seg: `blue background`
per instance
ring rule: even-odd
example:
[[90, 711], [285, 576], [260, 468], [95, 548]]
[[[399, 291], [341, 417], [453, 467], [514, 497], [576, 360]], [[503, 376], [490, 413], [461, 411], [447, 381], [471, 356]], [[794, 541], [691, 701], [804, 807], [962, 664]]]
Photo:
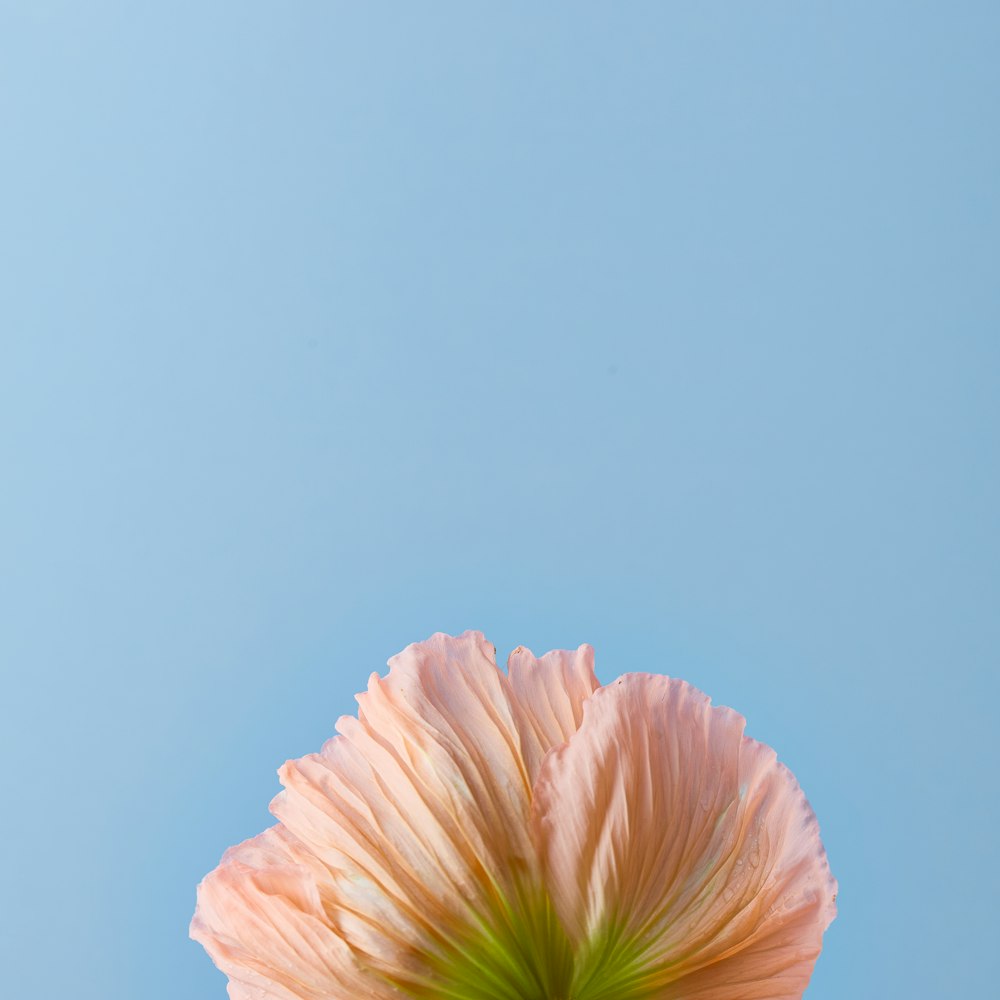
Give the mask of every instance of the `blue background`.
[[280, 762], [317, 748], [387, 656], [434, 631], [482, 628], [501, 650], [594, 644], [603, 680], [633, 668], [680, 674], [749, 717], [749, 733], [775, 746], [811, 796], [841, 889], [840, 910], [808, 993], [809, 999], [984, 997], [995, 989], [996, 899], [1000, 361], [999, 8], [995, 3], [666, 3], [590, 4], [64, 3], [0, 3], [0, 659], [3, 669], [3, 990], [9, 997], [221, 1000], [225, 981], [187, 936], [196, 883], [228, 846], [264, 828]]

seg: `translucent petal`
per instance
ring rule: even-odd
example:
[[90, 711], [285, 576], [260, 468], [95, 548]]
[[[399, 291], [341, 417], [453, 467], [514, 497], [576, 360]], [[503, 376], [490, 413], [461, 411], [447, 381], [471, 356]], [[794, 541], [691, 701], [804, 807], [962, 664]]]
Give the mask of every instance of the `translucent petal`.
[[[494, 661], [494, 648], [477, 632], [454, 638], [438, 634], [392, 658], [387, 677], [372, 676], [367, 691], [358, 697], [359, 714], [338, 720], [338, 734], [317, 753], [286, 763], [279, 773], [285, 789], [272, 803], [286, 856], [271, 857], [271, 839], [252, 848], [253, 864], [225, 863], [205, 881], [212, 888], [200, 898], [195, 932], [235, 983], [273, 992], [299, 989], [302, 998], [348, 995], [362, 996], [390, 989], [405, 996], [463, 1000], [533, 1000], [562, 990], [569, 968], [568, 944], [543, 892], [530, 824], [531, 773], [550, 747], [547, 717], [541, 728]], [[549, 711], [578, 712], [578, 707], [559, 705], [557, 691], [544, 675], [565, 669], [573, 681], [585, 675], [586, 656], [546, 657], [523, 681], [523, 693], [540, 684], [548, 693]], [[336, 968], [316, 965], [325, 935], [333, 940], [328, 953]], [[272, 895], [259, 885], [262, 870], [284, 889]], [[230, 938], [244, 942], [236, 952], [225, 949]], [[284, 840], [296, 845], [293, 859]], [[286, 926], [294, 915], [295, 935]]]
[[519, 647], [508, 657], [508, 674], [511, 688], [522, 709], [529, 728], [522, 734], [522, 744], [530, 779], [534, 782], [544, 756], [550, 749], [567, 741], [578, 729], [582, 720], [584, 703], [599, 686], [594, 671], [594, 653], [591, 646], [584, 644], [574, 651], [556, 650], [537, 658], [526, 647]]
[[682, 681], [649, 675], [628, 675], [594, 694], [586, 703], [583, 723], [574, 738], [546, 758], [536, 786], [533, 818], [549, 894], [578, 954], [573, 993], [575, 1000], [659, 998], [774, 998], [802, 995], [821, 944], [822, 932], [834, 916], [835, 883], [830, 875], [815, 819], [793, 777], [770, 749], [743, 736], [744, 719], [732, 710], [712, 707], [707, 697]]

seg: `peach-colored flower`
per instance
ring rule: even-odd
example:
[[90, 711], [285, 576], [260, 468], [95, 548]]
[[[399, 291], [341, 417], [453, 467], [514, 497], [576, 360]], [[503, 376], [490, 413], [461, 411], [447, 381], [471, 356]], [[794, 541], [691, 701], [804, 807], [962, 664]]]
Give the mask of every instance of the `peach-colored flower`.
[[678, 679], [634, 673], [601, 688], [595, 677], [590, 646], [535, 657], [522, 647], [510, 655], [507, 675], [496, 668], [494, 648], [477, 632], [454, 638], [439, 634], [393, 657], [387, 677], [372, 676], [356, 717], [342, 717], [335, 736], [318, 753], [286, 763], [279, 772], [284, 788], [270, 806], [279, 823], [228, 852], [201, 884], [191, 932], [230, 979], [231, 1000], [388, 1000], [394, 998], [477, 1000], [778, 1000], [802, 997], [834, 909], [835, 890], [814, 816], [793, 777], [769, 748], [744, 736], [744, 719]]

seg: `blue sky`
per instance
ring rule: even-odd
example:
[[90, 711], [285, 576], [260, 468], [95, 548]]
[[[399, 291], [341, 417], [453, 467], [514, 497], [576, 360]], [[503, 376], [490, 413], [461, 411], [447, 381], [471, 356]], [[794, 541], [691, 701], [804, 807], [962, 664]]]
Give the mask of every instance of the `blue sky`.
[[222, 999], [225, 981], [186, 934], [197, 882], [227, 846], [264, 828], [280, 762], [317, 748], [387, 656], [432, 632], [481, 628], [505, 652], [593, 643], [602, 679], [639, 668], [681, 675], [747, 716], [749, 733], [774, 745], [811, 797], [842, 892], [808, 998], [987, 996], [995, 985], [996, 897], [1000, 360], [998, 130], [1000, 11], [994, 3], [656, 4], [60, 3], [0, 3], [0, 660], [5, 680], [0, 742], [8, 774], [2, 948], [11, 996], [92, 1000]]

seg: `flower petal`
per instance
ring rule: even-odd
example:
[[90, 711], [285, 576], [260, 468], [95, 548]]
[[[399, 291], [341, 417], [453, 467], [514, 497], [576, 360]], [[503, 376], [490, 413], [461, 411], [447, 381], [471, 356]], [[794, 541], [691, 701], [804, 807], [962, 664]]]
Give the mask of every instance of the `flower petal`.
[[386, 1000], [393, 994], [376, 980], [363, 976], [351, 951], [329, 926], [311, 857], [280, 824], [227, 852], [218, 868], [208, 875], [199, 887], [197, 908], [191, 927], [191, 937], [201, 943], [221, 970], [230, 976], [230, 996], [235, 1000], [346, 1000], [356, 997]]
[[584, 644], [574, 651], [558, 650], [547, 653], [538, 659], [525, 647], [516, 648], [508, 657], [508, 675], [511, 687], [522, 708], [529, 727], [523, 734], [523, 745], [530, 778], [535, 780], [544, 755], [552, 748], [568, 741], [581, 725], [584, 703], [600, 685], [594, 673], [594, 653], [591, 646]]
[[577, 1000], [702, 998], [716, 1000], [799, 997], [806, 986], [827, 925], [834, 916], [835, 885], [828, 868], [814, 816], [790, 772], [776, 761], [774, 751], [743, 736], [744, 718], [728, 709], [712, 707], [707, 697], [682, 681], [649, 675], [627, 675], [589, 698], [578, 734], [546, 758], [536, 786], [533, 818], [548, 891], [578, 953], [573, 995]]
[[[475, 975], [479, 996], [501, 996], [506, 974], [501, 968], [455, 970], [456, 961], [468, 962], [470, 950], [488, 951], [483, 937], [497, 937], [525, 918], [526, 898], [539, 883], [537, 860], [530, 830], [530, 780], [522, 751], [521, 735], [529, 726], [505, 676], [496, 668], [493, 647], [477, 632], [454, 638], [438, 635], [393, 657], [387, 677], [372, 676], [367, 692], [359, 696], [359, 717], [339, 719], [337, 736], [319, 753], [288, 762], [280, 771], [285, 790], [272, 802], [272, 810], [329, 872], [336, 905], [329, 909], [334, 927], [365, 964], [413, 995], [446, 996], [434, 987], [443, 975]], [[494, 994], [481, 985], [492, 976], [498, 981]], [[499, 949], [493, 966], [505, 960]]]

